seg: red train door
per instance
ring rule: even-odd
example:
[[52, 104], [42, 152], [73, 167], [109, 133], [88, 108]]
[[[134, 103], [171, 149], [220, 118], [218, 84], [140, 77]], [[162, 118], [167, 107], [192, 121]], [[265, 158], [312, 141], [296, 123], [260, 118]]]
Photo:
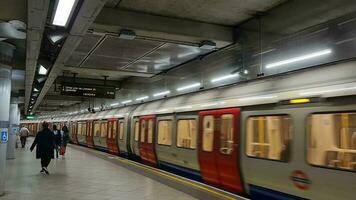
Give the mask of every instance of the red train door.
[[118, 144], [116, 139], [117, 137], [118, 124], [118, 120], [116, 119], [109, 119], [107, 123], [108, 123], [108, 128], [107, 143], [108, 149], [111, 154], [119, 155], [119, 149]]
[[93, 121], [87, 121], [86, 124], [86, 131], [87, 129], [86, 136], [86, 142], [88, 147], [94, 148], [93, 133]]
[[240, 166], [239, 151], [238, 146], [239, 140], [240, 108], [232, 108], [230, 109], [224, 109], [199, 112], [200, 123], [199, 142], [199, 161], [203, 180], [213, 185], [219, 186], [231, 191], [239, 193], [243, 193], [243, 185], [241, 179]]
[[72, 122], [71, 131], [72, 141], [74, 144], [78, 144], [77, 134], [77, 130], [76, 129], [77, 123], [76, 122]]
[[148, 115], [150, 116], [144, 116], [140, 117], [139, 122], [140, 120], [139, 137], [139, 144], [140, 156], [143, 162], [144, 163], [153, 166], [157, 166], [157, 162], [155, 148], [155, 118], [157, 118], [153, 115]]

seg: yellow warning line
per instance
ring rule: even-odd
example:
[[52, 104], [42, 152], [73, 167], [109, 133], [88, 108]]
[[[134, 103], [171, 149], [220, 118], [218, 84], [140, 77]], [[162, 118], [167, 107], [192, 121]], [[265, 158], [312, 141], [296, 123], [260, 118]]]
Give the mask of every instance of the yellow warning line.
[[[224, 191], [219, 191], [214, 189], [209, 186], [202, 185], [201, 183], [195, 182], [191, 180], [186, 180], [183, 178], [177, 177], [173, 175], [163, 172], [158, 169], [143, 165], [136, 163], [133, 161], [122, 158], [120, 157], [114, 156], [111, 158], [121, 162], [144, 170], [167, 178], [173, 180], [182, 184], [187, 185], [200, 190], [206, 192], [213, 194], [218, 197], [228, 200], [235, 200], [239, 198], [243, 200], [247, 200], [246, 198], [231, 194], [230, 196], [229, 194], [222, 192]], [[93, 151], [92, 152], [103, 155], [103, 156], [107, 156], [107, 154], [103, 152], [95, 151], [97, 150], [89, 149]]]

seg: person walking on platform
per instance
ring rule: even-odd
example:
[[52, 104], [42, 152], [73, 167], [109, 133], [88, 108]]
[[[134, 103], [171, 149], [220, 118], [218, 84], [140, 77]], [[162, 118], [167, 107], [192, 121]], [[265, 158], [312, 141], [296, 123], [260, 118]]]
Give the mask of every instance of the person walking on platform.
[[27, 138], [28, 137], [30, 132], [29, 131], [25, 126], [22, 126], [21, 130], [20, 128], [20, 132], [19, 136], [20, 134], [21, 147], [24, 148], [26, 144]]
[[60, 130], [58, 130], [56, 125], [53, 125], [53, 130], [55, 142], [55, 146], [56, 156], [57, 160], [59, 157], [59, 148], [61, 144], [61, 135]]
[[66, 151], [66, 147], [69, 141], [69, 131], [66, 125], [65, 124], [62, 128], [61, 135], [61, 142], [60, 151], [60, 155], [64, 156]]
[[53, 160], [54, 158], [54, 147], [55, 143], [54, 136], [53, 132], [48, 128], [49, 124], [47, 122], [43, 122], [42, 125], [42, 130], [38, 132], [33, 143], [30, 149], [31, 153], [36, 145], [36, 159], [41, 159], [41, 165], [42, 169], [41, 169], [40, 173], [49, 175], [49, 172], [47, 168], [52, 158]]

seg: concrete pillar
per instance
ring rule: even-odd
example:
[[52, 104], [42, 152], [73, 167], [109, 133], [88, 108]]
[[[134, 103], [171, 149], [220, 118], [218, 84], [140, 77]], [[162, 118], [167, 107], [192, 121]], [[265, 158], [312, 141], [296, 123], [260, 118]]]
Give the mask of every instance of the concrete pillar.
[[9, 135], [7, 145], [7, 159], [15, 159], [15, 146], [17, 134], [19, 129], [18, 118], [18, 108], [17, 99], [15, 99], [11, 102], [10, 106], [9, 125]]
[[0, 100], [1, 98], [0, 105], [0, 131], [1, 135], [0, 142], [0, 196], [4, 194], [5, 178], [6, 155], [7, 149], [7, 138], [8, 134], [9, 122], [10, 103], [11, 87], [11, 67], [4, 65], [0, 63]]

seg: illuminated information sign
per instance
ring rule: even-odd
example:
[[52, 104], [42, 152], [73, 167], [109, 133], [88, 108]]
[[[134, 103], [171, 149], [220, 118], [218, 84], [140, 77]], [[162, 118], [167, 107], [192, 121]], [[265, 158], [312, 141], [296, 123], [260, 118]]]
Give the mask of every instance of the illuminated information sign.
[[114, 99], [115, 97], [115, 87], [105, 86], [87, 86], [69, 85], [62, 85], [61, 94], [61, 95], [74, 96], [90, 97], [99, 98], [107, 98]]

